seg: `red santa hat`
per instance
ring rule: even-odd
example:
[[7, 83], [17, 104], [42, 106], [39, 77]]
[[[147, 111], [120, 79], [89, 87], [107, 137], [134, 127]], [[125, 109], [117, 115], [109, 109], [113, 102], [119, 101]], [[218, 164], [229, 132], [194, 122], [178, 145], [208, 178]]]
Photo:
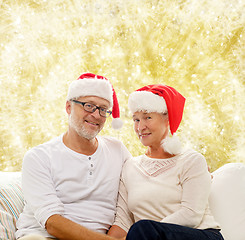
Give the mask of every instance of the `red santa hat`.
[[160, 84], [156, 84], [152, 85], [148, 85], [141, 88], [132, 93], [129, 97], [129, 108], [131, 112], [143, 111], [152, 112], [156, 112], [161, 113], [168, 112], [169, 123], [170, 131], [173, 136], [172, 138], [168, 138], [164, 139], [163, 145], [165, 150], [171, 148], [168, 152], [175, 154], [179, 152], [180, 144], [181, 143], [177, 143], [178, 140], [175, 134], [179, 126], [182, 119], [185, 101], [185, 99], [177, 90], [172, 87], [166, 85]]
[[114, 129], [118, 129], [122, 127], [123, 123], [120, 119], [120, 115], [119, 104], [117, 98], [116, 93], [112, 85], [107, 78], [104, 77], [99, 75], [96, 75], [92, 73], [84, 73], [76, 80], [71, 83], [69, 87], [67, 98], [67, 100], [69, 100], [80, 97], [87, 96], [95, 96], [100, 97], [109, 101], [109, 107], [112, 107], [112, 117], [114, 118], [112, 121], [112, 126]]

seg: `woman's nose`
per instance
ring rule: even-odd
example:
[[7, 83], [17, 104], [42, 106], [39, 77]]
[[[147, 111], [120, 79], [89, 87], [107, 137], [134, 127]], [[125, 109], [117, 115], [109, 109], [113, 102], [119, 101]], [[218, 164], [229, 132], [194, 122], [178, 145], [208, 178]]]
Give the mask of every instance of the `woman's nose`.
[[141, 120], [138, 124], [137, 129], [139, 131], [141, 131], [145, 129], [146, 127], [145, 123], [142, 121]]

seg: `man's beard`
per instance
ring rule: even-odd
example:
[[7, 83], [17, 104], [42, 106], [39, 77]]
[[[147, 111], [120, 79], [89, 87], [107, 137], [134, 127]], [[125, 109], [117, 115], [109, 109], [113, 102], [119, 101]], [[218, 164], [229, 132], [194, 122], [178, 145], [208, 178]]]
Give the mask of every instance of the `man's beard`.
[[96, 137], [98, 133], [102, 130], [103, 126], [104, 125], [100, 125], [100, 127], [96, 130], [92, 131], [88, 131], [85, 127], [83, 121], [75, 117], [74, 111], [72, 110], [70, 115], [69, 118], [69, 123], [70, 127], [74, 129], [80, 137], [82, 137], [88, 140], [91, 140]]

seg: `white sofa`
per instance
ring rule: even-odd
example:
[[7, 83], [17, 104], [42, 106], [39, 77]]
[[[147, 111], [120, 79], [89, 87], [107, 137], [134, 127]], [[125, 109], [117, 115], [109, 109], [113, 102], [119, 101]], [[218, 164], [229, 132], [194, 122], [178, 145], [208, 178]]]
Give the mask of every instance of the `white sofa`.
[[[245, 165], [240, 163], [228, 163], [211, 174], [213, 175], [211, 194], [210, 197], [210, 207], [216, 219], [221, 225], [223, 237], [227, 240], [245, 240]], [[0, 172], [0, 240], [15, 239], [14, 235], [16, 228], [16, 222], [20, 213], [23, 210], [24, 202], [21, 186], [21, 172]]]
[[213, 174], [213, 178], [211, 192], [209, 201], [212, 212], [216, 219], [220, 224], [222, 229], [222, 233], [225, 239], [226, 240], [245, 240], [245, 165], [241, 163], [229, 163], [216, 170]]

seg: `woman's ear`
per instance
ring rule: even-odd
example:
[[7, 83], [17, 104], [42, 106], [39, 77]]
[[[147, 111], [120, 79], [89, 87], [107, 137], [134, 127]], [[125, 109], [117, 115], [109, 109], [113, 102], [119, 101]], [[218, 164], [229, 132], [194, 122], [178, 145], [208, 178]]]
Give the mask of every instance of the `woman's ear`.
[[166, 127], [169, 129], [170, 129], [170, 126], [168, 116], [165, 116], [166, 119], [164, 121], [166, 122], [164, 122]]

